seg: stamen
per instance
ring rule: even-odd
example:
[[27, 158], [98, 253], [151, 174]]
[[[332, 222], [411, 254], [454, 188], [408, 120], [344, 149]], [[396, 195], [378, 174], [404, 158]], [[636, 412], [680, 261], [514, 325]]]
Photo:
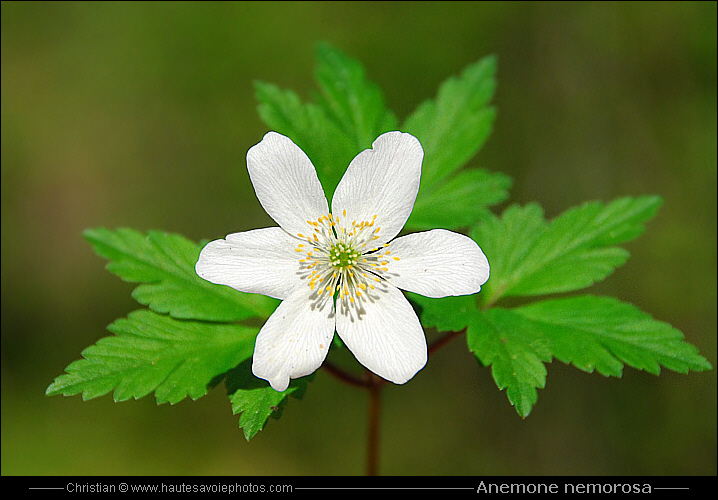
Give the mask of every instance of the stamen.
[[334, 295], [346, 306], [361, 302], [364, 298], [363, 294], [370, 294], [377, 288], [371, 283], [383, 281], [382, 272], [388, 272], [391, 261], [398, 261], [399, 257], [391, 256], [389, 250], [378, 253], [381, 248], [385, 248], [388, 244], [380, 246], [370, 246], [371, 242], [380, 238], [380, 227], [374, 227], [378, 215], [374, 215], [368, 220], [353, 220], [349, 223], [346, 210], [342, 210], [343, 219], [331, 213], [321, 214], [315, 221], [307, 220], [310, 237], [300, 233], [296, 235], [304, 241], [295, 245], [295, 251], [302, 255], [299, 260], [300, 268], [310, 274], [305, 274], [310, 290], [315, 291], [316, 296], [323, 296], [322, 303], [326, 303]]

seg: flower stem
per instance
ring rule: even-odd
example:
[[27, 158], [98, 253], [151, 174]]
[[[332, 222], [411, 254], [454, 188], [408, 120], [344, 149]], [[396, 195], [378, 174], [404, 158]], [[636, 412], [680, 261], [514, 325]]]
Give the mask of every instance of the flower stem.
[[[378, 475], [380, 421], [381, 405], [381, 389], [388, 382], [367, 370], [364, 377], [347, 372], [330, 362], [325, 360], [322, 368], [339, 380], [349, 385], [367, 390], [369, 394], [367, 440], [366, 476], [374, 476]], [[462, 333], [466, 333], [466, 329], [459, 332], [448, 333], [427, 347], [429, 356], [455, 338], [460, 337]]]
[[369, 409], [367, 439], [367, 453], [366, 476], [376, 476], [378, 472], [379, 440], [380, 417], [381, 403], [380, 393], [383, 385], [383, 381], [369, 372], [369, 382], [368, 386], [369, 394]]
[[430, 356], [436, 351], [441, 348], [452, 340], [459, 337], [463, 334], [465, 334], [467, 329], [465, 327], [463, 330], [456, 332], [450, 332], [445, 334], [441, 337], [428, 346], [428, 356]]

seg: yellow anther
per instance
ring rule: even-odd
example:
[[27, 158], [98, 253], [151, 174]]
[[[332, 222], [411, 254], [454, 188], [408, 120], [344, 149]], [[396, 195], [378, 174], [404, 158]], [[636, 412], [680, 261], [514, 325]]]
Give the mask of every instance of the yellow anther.
[[398, 257], [393, 257], [392, 256], [393, 260], [398, 261], [401, 259]]

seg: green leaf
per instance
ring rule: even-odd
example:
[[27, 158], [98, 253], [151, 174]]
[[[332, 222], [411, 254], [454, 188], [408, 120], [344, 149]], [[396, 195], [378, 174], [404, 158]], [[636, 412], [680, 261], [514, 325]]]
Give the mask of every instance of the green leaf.
[[508, 196], [508, 189], [511, 184], [511, 178], [502, 174], [489, 172], [482, 169], [472, 169], [459, 172], [425, 195], [420, 191], [410, 217], [405, 225], [414, 229], [423, 229], [442, 228], [453, 229], [470, 226], [490, 216], [488, 206], [504, 201]]
[[432, 299], [410, 293], [410, 299], [419, 305], [422, 325], [444, 331], [467, 331], [467, 345], [482, 365], [491, 367], [493, 377], [500, 390], [506, 389], [508, 399], [523, 418], [529, 414], [538, 397], [536, 389], [545, 387], [546, 378], [546, 364], [554, 358], [588, 372], [597, 371], [603, 375], [621, 377], [624, 365], [659, 375], [661, 366], [682, 373], [707, 370], [712, 368], [706, 359], [699, 355], [695, 347], [685, 342], [683, 334], [666, 323], [658, 321], [631, 305], [610, 297], [582, 296], [544, 301], [512, 309], [494, 308], [482, 311], [478, 307], [474, 296], [451, 297]]
[[490, 366], [494, 380], [500, 390], [506, 389], [507, 398], [522, 418], [528, 416], [538, 399], [537, 389], [545, 386], [547, 371], [544, 363], [551, 360], [551, 352], [544, 343], [531, 337], [529, 332], [520, 326], [513, 331], [507, 322], [497, 324], [491, 314], [476, 313], [472, 320], [467, 331], [467, 343], [470, 351], [472, 351], [483, 366]]
[[605, 376], [621, 376], [623, 364], [658, 375], [662, 366], [680, 373], [708, 370], [712, 368], [706, 359], [699, 355], [696, 347], [685, 342], [683, 334], [669, 324], [656, 320], [634, 306], [609, 297], [579, 296], [570, 298], [549, 300], [514, 309], [511, 312], [530, 322], [538, 333], [548, 340], [554, 357], [587, 372], [597, 371]]
[[251, 362], [248, 360], [229, 372], [226, 382], [232, 405], [233, 414], [240, 414], [239, 425], [243, 430], [245, 437], [248, 441], [264, 428], [269, 418], [277, 419], [281, 416], [289, 395], [301, 399], [313, 375], [292, 380], [289, 387], [283, 392], [275, 391], [266, 381], [256, 378], [251, 371]]
[[459, 77], [452, 77], [442, 84], [435, 100], [424, 101], [404, 123], [403, 130], [419, 138], [425, 152], [420, 190], [412, 214], [406, 226], [416, 229], [438, 227], [454, 229], [471, 225], [489, 216], [488, 206], [504, 201], [508, 196], [511, 179], [503, 174], [491, 173], [482, 169], [459, 171], [481, 148], [491, 132], [496, 111], [489, 104], [496, 86], [496, 58], [491, 55], [467, 67]]
[[418, 138], [424, 148], [425, 156], [423, 165], [421, 189], [428, 193], [442, 180], [466, 164], [481, 148], [491, 132], [496, 111], [488, 105], [496, 88], [496, 57], [489, 56], [465, 68], [460, 76], [450, 78], [440, 86], [436, 99], [423, 102], [405, 122], [402, 129]]
[[196, 399], [206, 394], [213, 378], [227, 371], [252, 356], [255, 338], [259, 329], [236, 324], [216, 324], [175, 319], [146, 310], [132, 312], [126, 319], [119, 319], [109, 326], [108, 330], [116, 335], [103, 338], [82, 352], [83, 358], [70, 364], [66, 369], [66, 374], [60, 375], [47, 389], [46, 394], [76, 395], [81, 393], [85, 401], [114, 391], [114, 401], [123, 401], [132, 398], [138, 399], [154, 391], [158, 404], [168, 402], [173, 405], [186, 397]]
[[423, 326], [427, 328], [433, 327], [440, 331], [458, 332], [466, 328], [471, 320], [478, 311], [475, 295], [450, 296], [443, 298], [430, 298], [411, 292], [407, 292], [406, 294], [410, 301], [419, 308], [419, 315]]
[[570, 209], [549, 223], [544, 220], [541, 208], [535, 205], [509, 207], [500, 219], [492, 216], [470, 233], [488, 257], [491, 267], [491, 277], [480, 296], [484, 304], [492, 304], [501, 297], [516, 296], [529, 296], [578, 290], [604, 279], [627, 260], [629, 253], [616, 245], [630, 240], [641, 234], [645, 228], [645, 223], [655, 215], [662, 202], [661, 197], [648, 196], [637, 198], [621, 198], [607, 205], [594, 202]]
[[289, 137], [305, 152], [314, 165], [329, 200], [350, 162], [361, 151], [370, 147], [374, 140], [383, 133], [397, 128], [395, 116], [385, 108], [383, 96], [379, 87], [366, 78], [363, 66], [337, 49], [325, 44], [318, 44], [316, 52], [318, 64], [315, 74], [320, 92], [315, 96], [317, 103], [303, 103], [297, 94], [268, 83], [256, 82], [255, 88], [260, 116], [270, 129]]
[[397, 129], [397, 120], [393, 113], [386, 109], [381, 89], [366, 77], [363, 65], [358, 61], [349, 57], [336, 48], [321, 42], [316, 49], [318, 64], [315, 74], [321, 93], [317, 98], [317, 102], [331, 120], [349, 137], [353, 140], [356, 152], [369, 148], [375, 139], [382, 133]]
[[147, 235], [131, 229], [119, 229], [114, 231], [102, 228], [85, 230], [84, 235], [99, 255], [110, 260], [106, 268], [125, 281], [141, 284], [131, 293], [137, 301], [160, 313], [167, 313], [176, 318], [215, 321], [236, 321], [254, 317], [267, 318], [276, 307], [276, 300], [260, 295], [242, 293], [228, 287], [212, 284], [198, 277], [194, 270], [201, 248], [196, 244], [179, 235], [150, 231]]
[[659, 375], [661, 366], [682, 373], [707, 370], [712, 368], [706, 359], [699, 355], [695, 347], [685, 342], [683, 334], [666, 323], [658, 321], [634, 306], [609, 297], [580, 296], [569, 298], [549, 300], [513, 309], [494, 308], [475, 315], [467, 331], [467, 341], [469, 348], [484, 365], [491, 365], [494, 378], [500, 389], [507, 389], [507, 396], [522, 417], [527, 416], [536, 400], [536, 388], [544, 388], [546, 372], [543, 364], [554, 358], [588, 372], [597, 371], [603, 375], [621, 377], [624, 365]]
[[260, 116], [270, 129], [291, 138], [307, 155], [314, 165], [325, 192], [329, 198], [350, 162], [359, 151], [352, 137], [348, 135], [333, 121], [329, 119], [324, 110], [314, 104], [301, 102], [300, 98], [292, 91], [280, 89], [274, 85], [261, 82], [255, 82], [256, 99], [260, 102], [258, 109]]

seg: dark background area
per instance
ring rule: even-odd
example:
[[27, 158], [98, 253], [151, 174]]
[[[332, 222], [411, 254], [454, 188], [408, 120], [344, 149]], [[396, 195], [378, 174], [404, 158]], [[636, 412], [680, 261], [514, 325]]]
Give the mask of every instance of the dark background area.
[[[2, 474], [60, 475], [133, 474], [360, 474], [364, 471], [367, 400], [365, 393], [345, 386], [320, 370], [302, 402], [291, 400], [282, 416], [247, 444], [221, 386], [199, 401], [157, 406], [152, 398], [115, 404], [110, 395], [84, 403], [80, 397], [45, 397], [44, 390], [82, 350], [106, 334], [105, 325], [139, 307], [130, 297], [132, 287], [104, 271], [104, 263], [81, 237], [82, 229], [101, 226], [167, 230], [197, 240], [273, 224], [257, 201], [247, 175], [244, 154], [267, 130], [257, 115], [252, 82], [258, 78], [311, 97], [316, 41], [327, 41], [363, 62], [370, 77], [384, 89], [386, 101], [402, 121], [422, 100], [433, 97], [440, 82], [489, 53], [498, 55], [497, 119], [492, 137], [471, 164], [514, 177], [510, 203], [539, 202], [550, 218], [583, 201], [646, 194], [662, 194], [665, 204], [642, 238], [628, 244], [632, 259], [590, 293], [616, 296], [675, 326], [716, 366], [716, 2], [619, 3], [325, 2], [196, 3], [2, 2]], [[554, 362], [533, 413], [523, 421], [460, 340], [439, 351], [409, 384], [385, 389], [380, 467], [383, 474], [538, 475], [716, 475], [716, 371], [683, 375], [665, 371], [658, 377], [627, 368], [622, 379], [609, 379]]]

